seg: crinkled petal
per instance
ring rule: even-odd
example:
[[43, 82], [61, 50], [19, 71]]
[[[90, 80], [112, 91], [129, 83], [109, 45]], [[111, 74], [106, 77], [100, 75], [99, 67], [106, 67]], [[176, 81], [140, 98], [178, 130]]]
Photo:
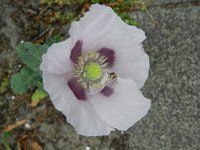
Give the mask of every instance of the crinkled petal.
[[[67, 83], [68, 83], [68, 81], [71, 77], [71, 75], [69, 74], [55, 74], [43, 71], [42, 78], [43, 76], [43, 82], [44, 88], [48, 93], [54, 105], [59, 111], [63, 111], [63, 109], [67, 109], [68, 110], [70, 106], [71, 102], [72, 102], [70, 97], [74, 96], [70, 94], [70, 90]], [[69, 95], [69, 98], [65, 96]]]
[[70, 38], [66, 40], [58, 43], [54, 43], [53, 45], [48, 48], [47, 53], [42, 56], [42, 62], [40, 66], [40, 68], [41, 70], [53, 73], [59, 74], [63, 74], [68, 72], [73, 71], [73, 64], [70, 59], [70, 57], [71, 51], [74, 45], [72, 45], [71, 40]]
[[[100, 49], [104, 47], [113, 49], [114, 50], [121, 50], [126, 51], [124, 48], [132, 46], [135, 46], [142, 42], [145, 38], [145, 35], [143, 31], [133, 26], [129, 26], [124, 22], [121, 19], [110, 7], [102, 5], [96, 4], [95, 4], [91, 6], [89, 11], [80, 19], [80, 21], [73, 22], [69, 31], [71, 37], [74, 44], [79, 40], [83, 41], [83, 50], [87, 51], [88, 50], [96, 50]], [[108, 39], [110, 40], [105, 42], [104, 41]]]
[[101, 120], [99, 116], [95, 111], [90, 101], [76, 101], [72, 104], [74, 105], [71, 105], [70, 112], [66, 113], [65, 114], [65, 110], [64, 113], [67, 117], [67, 121], [73, 125], [73, 126], [79, 134], [86, 136], [99, 136], [106, 135], [110, 134], [111, 131], [116, 130]]
[[60, 111], [67, 117], [67, 121], [74, 127], [78, 134], [80, 134], [86, 136], [94, 136], [107, 135], [114, 129], [101, 120], [100, 118], [92, 106], [90, 101], [83, 101], [77, 100], [77, 99], [69, 87], [67, 83], [70, 78], [68, 74], [54, 74], [47, 72], [43, 72], [43, 81], [45, 90], [49, 93], [51, 99], [55, 107]]
[[145, 98], [139, 90], [133, 80], [127, 79], [118, 78], [117, 80], [118, 84], [117, 82], [113, 87], [113, 94], [108, 97], [106, 97], [100, 94], [96, 95], [92, 97], [91, 102], [96, 111], [102, 120], [114, 128], [124, 131], [131, 127], [133, 125], [143, 117], [146, 115], [149, 109], [151, 104], [149, 99]]
[[[145, 33], [141, 30], [134, 26], [131, 26], [122, 21], [120, 17], [116, 15], [110, 7], [97, 4], [91, 6], [90, 10], [85, 14], [85, 16], [80, 19], [80, 21], [72, 23], [69, 33], [74, 43], [78, 40], [83, 41], [83, 51], [92, 50], [99, 50], [105, 47], [114, 50], [115, 54], [114, 69], [118, 74], [120, 76], [124, 78], [129, 78], [134, 80], [139, 88], [143, 86], [148, 76], [149, 66], [148, 56], [146, 55], [142, 46], [142, 42], [146, 39]], [[136, 64], [140, 64], [141, 68], [137, 67]], [[136, 70], [133, 69], [136, 68]]]
[[[131, 51], [128, 53], [118, 53], [116, 59], [115, 64], [112, 69], [113, 69], [114, 73], [115, 72], [121, 77], [134, 80], [134, 81], [137, 85], [139, 89], [143, 87], [144, 84], [148, 77], [149, 73], [150, 64], [149, 63], [149, 56], [145, 53], [142, 54], [136, 57], [134, 57], [134, 53], [135, 52]], [[142, 46], [140, 47], [141, 51], [143, 50]]]

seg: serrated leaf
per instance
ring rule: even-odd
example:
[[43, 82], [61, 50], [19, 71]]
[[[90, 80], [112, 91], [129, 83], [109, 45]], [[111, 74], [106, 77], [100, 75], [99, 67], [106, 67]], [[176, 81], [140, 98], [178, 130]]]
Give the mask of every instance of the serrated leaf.
[[34, 44], [33, 44], [29, 42], [22, 42], [24, 43], [20, 43], [17, 48], [17, 52], [18, 56], [23, 62], [25, 64], [35, 72], [36, 72], [41, 75], [41, 70], [40, 72], [39, 67], [42, 61], [42, 56], [47, 50], [49, 46], [45, 44], [44, 45]]
[[32, 101], [31, 106], [33, 107], [37, 106], [37, 105], [40, 101], [41, 100], [48, 96], [48, 93], [43, 89], [37, 89], [32, 96]]
[[38, 75], [35, 73], [30, 69], [26, 67], [25, 67], [21, 69], [20, 73], [18, 73], [12, 76], [11, 79], [11, 88], [13, 89], [14, 93], [18, 94], [22, 94], [26, 92], [27, 92], [27, 91], [31, 86], [36, 85], [39, 79]]

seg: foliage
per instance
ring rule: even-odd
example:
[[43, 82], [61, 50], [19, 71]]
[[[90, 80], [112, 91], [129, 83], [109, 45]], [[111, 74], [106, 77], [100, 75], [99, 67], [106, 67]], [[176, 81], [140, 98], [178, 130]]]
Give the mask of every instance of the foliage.
[[39, 68], [40, 65], [42, 61], [42, 55], [47, 52], [48, 47], [52, 45], [54, 43], [61, 41], [61, 36], [55, 36], [55, 37], [48, 40], [47, 41], [46, 43], [42, 45], [38, 44], [33, 44], [29, 42], [22, 42], [18, 45], [17, 50], [17, 54], [18, 58], [20, 58], [25, 65], [21, 70], [20, 72], [16, 74], [11, 77], [11, 87], [13, 90], [15, 94], [23, 94], [28, 91], [31, 87], [36, 87], [36, 90], [32, 97], [32, 101], [35, 105], [36, 104], [40, 101], [39, 100], [44, 98], [48, 95], [43, 88], [42, 81], [42, 74]]
[[3, 143], [4, 147], [5, 145], [6, 150], [11, 150], [11, 148], [10, 148], [8, 140], [10, 136], [10, 132], [2, 132], [0, 139], [0, 142]]
[[50, 5], [53, 4], [57, 4], [62, 5], [66, 4], [67, 5], [78, 4], [82, 4], [86, 1], [84, 0], [40, 0], [41, 3], [46, 3]]
[[22, 94], [28, 91], [28, 89], [32, 86], [37, 86], [37, 83], [40, 82], [40, 77], [37, 73], [33, 71], [29, 68], [27, 67], [23, 67], [25, 68], [22, 68], [20, 72], [13, 76], [12, 75], [11, 82], [11, 87], [16, 94]]
[[37, 105], [41, 99], [43, 99], [48, 96], [48, 94], [45, 90], [41, 89], [37, 89], [32, 96], [31, 100], [32, 98], [32, 105], [31, 103], [32, 107], [33, 107]]
[[5, 77], [0, 85], [0, 94], [5, 92], [7, 89], [9, 85], [9, 76]]
[[[45, 4], [47, 4], [51, 6], [57, 5], [60, 6], [60, 9], [52, 13], [49, 17], [49, 23], [59, 23], [64, 24], [62, 23], [67, 23], [71, 22], [75, 20], [78, 20], [89, 7], [92, 4], [98, 3], [106, 5], [112, 7], [114, 10], [127, 24], [132, 25], [138, 26], [139, 24], [130, 17], [128, 12], [134, 10], [143, 10], [144, 5], [142, 1], [140, 0], [40, 0], [40, 3]], [[63, 6], [67, 6], [71, 7], [78, 6], [79, 9], [73, 9], [73, 11], [68, 12], [62, 11]]]
[[66, 23], [68, 23], [68, 19], [69, 20], [71, 21], [76, 20], [76, 18], [75, 14], [71, 13], [73, 12], [69, 12], [66, 14], [62, 14], [62, 12], [60, 11], [56, 11], [58, 12], [55, 12], [53, 17], [50, 17], [49, 23], [50, 22], [51, 23], [59, 21], [61, 24]]
[[52, 44], [62, 41], [62, 38], [64, 38], [60, 35], [56, 35], [52, 38], [47, 39], [46, 43], [44, 43], [50, 47]]
[[47, 49], [48, 49], [48, 45], [44, 44], [44, 45], [35, 44], [35, 45], [29, 42], [22, 42], [22, 43], [18, 45], [17, 49], [17, 53], [18, 57], [22, 60], [24, 64], [34, 72], [37, 74], [40, 74], [41, 73], [39, 69], [39, 66], [42, 61], [41, 55], [45, 53], [46, 53]]

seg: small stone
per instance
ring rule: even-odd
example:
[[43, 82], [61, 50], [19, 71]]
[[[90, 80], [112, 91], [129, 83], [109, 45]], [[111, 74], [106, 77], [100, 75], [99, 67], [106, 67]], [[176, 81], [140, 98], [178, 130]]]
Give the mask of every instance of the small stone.
[[31, 127], [31, 125], [27, 123], [25, 124], [25, 128], [30, 129]]
[[85, 150], [90, 150], [90, 147], [88, 146], [86, 146]]
[[15, 96], [11, 96], [11, 99], [14, 100], [15, 98]]

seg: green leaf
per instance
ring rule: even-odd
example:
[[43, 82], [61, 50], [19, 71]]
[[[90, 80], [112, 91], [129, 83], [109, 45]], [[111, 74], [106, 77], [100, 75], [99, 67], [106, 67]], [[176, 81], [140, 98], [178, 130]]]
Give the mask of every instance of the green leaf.
[[42, 56], [47, 50], [49, 46], [45, 44], [43, 45], [39, 45], [33, 44], [29, 42], [22, 42], [22, 44], [21, 42], [17, 48], [17, 52], [18, 56], [23, 62], [25, 64], [35, 72], [36, 72], [41, 75], [41, 70], [40, 72], [39, 67], [42, 61]]
[[79, 3], [82, 4], [86, 1], [84, 0], [79, 0]]
[[49, 46], [50, 46], [55, 43], [57, 43], [61, 41], [62, 41], [63, 37], [61, 35], [57, 35], [52, 38], [49, 38], [46, 42], [45, 44]]
[[139, 26], [139, 23], [138, 22], [131, 19], [124, 19], [125, 22], [130, 25], [135, 26]]
[[139, 26], [139, 23], [135, 21], [131, 18], [127, 12], [122, 12], [124, 13], [117, 12], [118, 14], [122, 19], [124, 21], [128, 24], [134, 26]]
[[1, 138], [0, 142], [3, 143], [6, 148], [6, 150], [11, 150], [10, 146], [9, 145], [8, 140], [11, 134], [9, 133], [11, 132], [4, 132], [1, 134]]
[[32, 96], [32, 101], [31, 106], [33, 107], [37, 105], [40, 101], [41, 100], [48, 96], [48, 93], [43, 89], [37, 89]]
[[8, 88], [9, 84], [9, 78], [7, 77], [8, 78], [4, 78], [2, 82], [1, 84], [0, 82], [0, 94], [5, 92]]
[[99, 0], [91, 0], [92, 3], [99, 3], [101, 1]]
[[25, 67], [21, 69], [21, 72], [16, 74], [11, 77], [11, 87], [16, 94], [22, 94], [26, 92], [27, 92], [27, 91], [31, 86], [36, 85], [38, 81], [40, 78], [39, 76], [30, 69], [27, 67]]

